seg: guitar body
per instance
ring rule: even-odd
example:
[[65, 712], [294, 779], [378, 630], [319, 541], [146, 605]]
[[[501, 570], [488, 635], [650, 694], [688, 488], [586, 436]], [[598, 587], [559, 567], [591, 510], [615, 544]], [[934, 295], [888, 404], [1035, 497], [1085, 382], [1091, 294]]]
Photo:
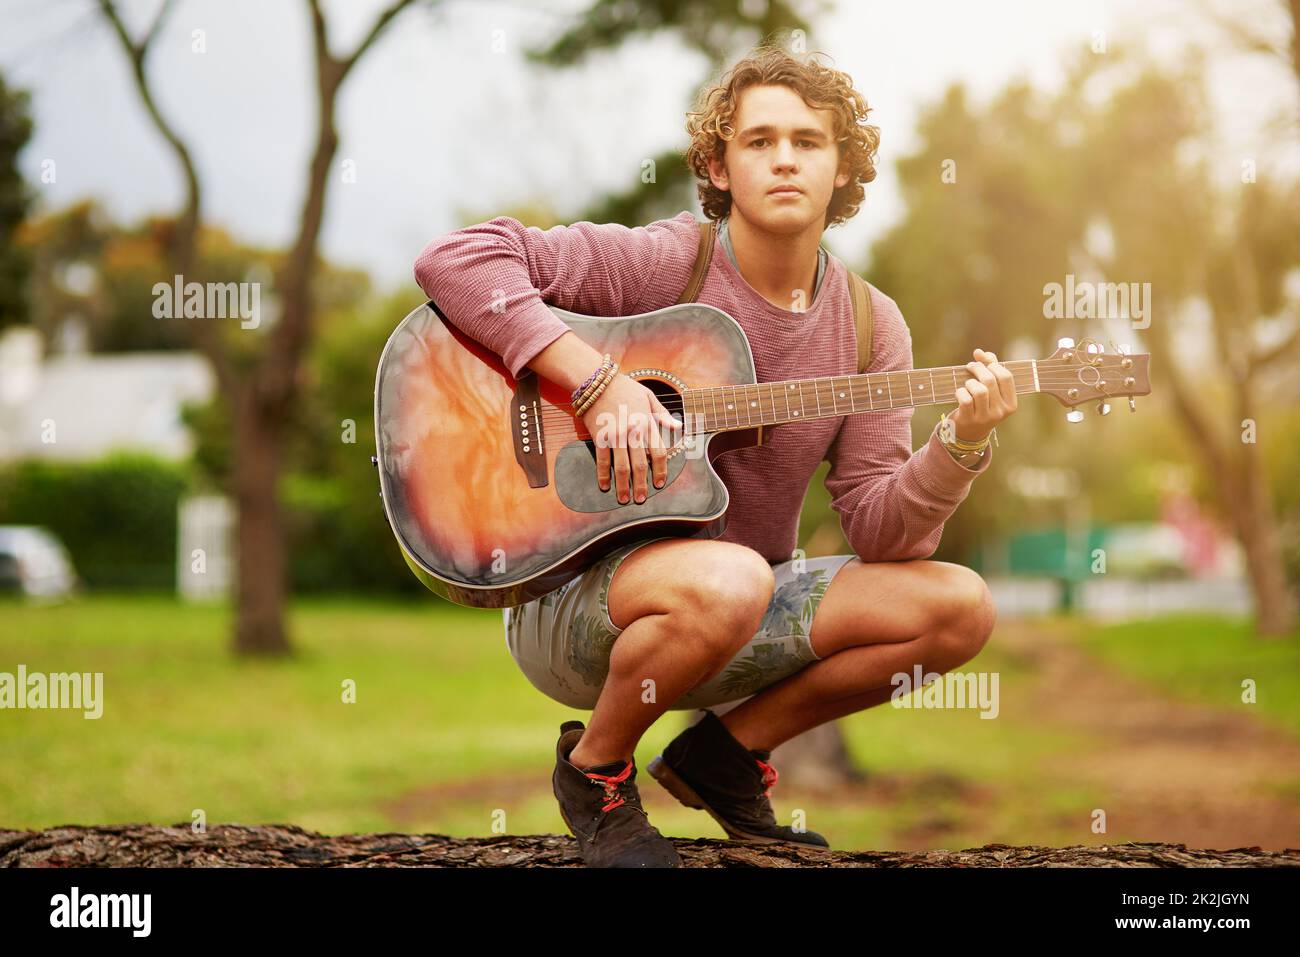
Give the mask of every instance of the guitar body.
[[[516, 606], [549, 593], [616, 548], [637, 541], [666, 536], [717, 538], [725, 528], [729, 494], [711, 463], [724, 452], [762, 443], [762, 427], [695, 434], [661, 431], [671, 444], [666, 485], [656, 490], [648, 474], [646, 501], [619, 504], [614, 486], [602, 493], [596, 481], [594, 446], [582, 423], [570, 414], [568, 392], [530, 371], [516, 381], [499, 357], [459, 331], [430, 300], [407, 315], [388, 340], [378, 366], [375, 396], [377, 460], [384, 509], [407, 564], [429, 589], [456, 603], [480, 607]], [[756, 382], [753, 358], [742, 328], [724, 312], [703, 304], [681, 304], [638, 316], [611, 318], [585, 316], [549, 307], [571, 330], [598, 352], [617, 356], [623, 373], [647, 385], [678, 418], [683, 390]]]

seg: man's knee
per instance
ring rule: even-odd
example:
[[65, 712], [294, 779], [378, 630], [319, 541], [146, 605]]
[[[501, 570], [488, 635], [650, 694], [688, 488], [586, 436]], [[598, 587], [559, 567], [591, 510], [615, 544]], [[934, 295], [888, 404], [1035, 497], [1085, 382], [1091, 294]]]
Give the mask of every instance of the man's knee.
[[946, 657], [956, 665], [972, 659], [984, 647], [994, 628], [997, 616], [996, 607], [987, 583], [979, 574], [967, 567], [948, 563], [935, 563], [943, 568], [936, 584], [939, 594], [936, 606], [939, 610], [935, 637]]
[[678, 594], [684, 612], [701, 627], [696, 630], [718, 655], [731, 656], [754, 635], [762, 621], [774, 593], [775, 579], [772, 568], [756, 550], [732, 543], [715, 542], [716, 548], [704, 550], [682, 569], [683, 574]]

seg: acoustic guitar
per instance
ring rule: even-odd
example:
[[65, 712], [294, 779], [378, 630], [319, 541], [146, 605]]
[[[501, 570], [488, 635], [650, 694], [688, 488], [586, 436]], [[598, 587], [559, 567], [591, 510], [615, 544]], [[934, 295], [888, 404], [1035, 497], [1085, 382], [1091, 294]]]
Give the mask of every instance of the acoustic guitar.
[[[429, 589], [455, 603], [478, 607], [517, 606], [553, 591], [611, 551], [627, 543], [665, 536], [716, 538], [724, 531], [730, 495], [711, 463], [727, 451], [763, 444], [765, 428], [808, 420], [956, 401], [956, 390], [970, 375], [965, 365], [759, 383], [747, 337], [738, 323], [722, 310], [699, 303], [681, 304], [630, 317], [592, 317], [548, 307], [594, 350], [616, 356], [623, 373], [651, 389], [683, 428], [658, 427], [667, 450], [667, 481], [661, 490], [648, 481], [645, 502], [620, 504], [613, 484], [604, 492], [597, 483], [594, 440], [572, 412], [568, 391], [528, 370], [516, 380], [498, 356], [459, 331], [431, 300], [408, 314], [389, 338], [378, 363], [375, 391], [376, 456], [383, 509], [409, 568]], [[1149, 394], [1148, 354], [1108, 353], [1094, 340], [1062, 340], [1046, 359], [1003, 360], [1019, 394], [1049, 393], [1070, 409], [1067, 420], [1082, 420], [1081, 404], [1097, 401], [1100, 414], [1109, 413], [1109, 399]]]

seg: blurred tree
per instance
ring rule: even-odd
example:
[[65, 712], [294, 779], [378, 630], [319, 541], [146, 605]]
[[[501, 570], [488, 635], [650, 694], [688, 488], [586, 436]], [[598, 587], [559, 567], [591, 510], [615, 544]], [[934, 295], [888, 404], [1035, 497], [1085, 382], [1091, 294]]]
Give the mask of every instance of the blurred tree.
[[[185, 325], [213, 366], [234, 432], [233, 487], [238, 510], [235, 651], [242, 654], [283, 655], [291, 651], [284, 620], [286, 545], [278, 485], [283, 469], [283, 449], [301, 387], [302, 364], [314, 332], [317, 305], [318, 238], [324, 214], [329, 174], [339, 142], [335, 119], [338, 95], [353, 68], [412, 0], [397, 0], [382, 10], [353, 50], [341, 56], [330, 50], [327, 24], [318, 0], [307, 0], [314, 58], [317, 130], [305, 180], [305, 192], [297, 234], [276, 277], [276, 321], [251, 345], [239, 345], [225, 327], [202, 321]], [[190, 149], [158, 107], [146, 69], [147, 54], [175, 4], [163, 0], [142, 39], [133, 39], [112, 0], [99, 0], [99, 8], [128, 62], [140, 100], [179, 164], [186, 184], [183, 209], [161, 237], [170, 273], [182, 275], [186, 281], [203, 281], [199, 251], [202, 190]]]
[[[1276, 505], [1267, 465], [1248, 425], [1267, 412], [1267, 382], [1295, 360], [1300, 316], [1285, 286], [1300, 265], [1300, 189], [1295, 182], [1247, 176], [1233, 189], [1216, 180], [1204, 157], [1212, 136], [1203, 101], [1204, 60], [1193, 53], [1176, 76], [1161, 73], [1154, 59], [1112, 47], [1104, 56], [1087, 49], [1070, 58], [1060, 93], [1051, 98], [1015, 83], [983, 109], [974, 110], [961, 87], [952, 88], [919, 122], [920, 146], [897, 164], [907, 214], [873, 247], [870, 278], [900, 300], [912, 330], [918, 366], [948, 364], [978, 345], [1008, 357], [1049, 354], [1059, 336], [1107, 338], [1084, 325], [1106, 319], [1127, 323], [1125, 339], [1150, 338], [1156, 401], [1169, 400], [1190, 440], [1180, 454], [1208, 472], [1207, 492], [1227, 517], [1246, 555], [1262, 634], [1285, 634], [1295, 623], [1276, 533]], [[1118, 451], [1098, 456], [1088, 427], [1055, 428], [1059, 408], [1050, 402], [1023, 402], [1015, 423], [1017, 445], [1035, 448], [1036, 464], [1069, 465], [1112, 515], [1124, 513], [1113, 500], [1125, 486], [1117, 480]], [[1044, 306], [1050, 282], [1065, 284], [1068, 275], [1084, 285], [1108, 280], [1151, 284], [1145, 321], [1072, 310], [1052, 318]], [[967, 504], [945, 530], [945, 543], [966, 545], [1024, 519], [1023, 504], [994, 483], [975, 483]], [[1205, 312], [1216, 357], [1211, 365], [1191, 366], [1186, 357], [1197, 308]], [[1130, 504], [1151, 493], [1149, 480], [1144, 490], [1130, 487]]]
[[[1262, 635], [1287, 635], [1295, 626], [1295, 602], [1287, 584], [1280, 546], [1276, 501], [1260, 442], [1280, 441], [1268, 404], [1277, 376], [1296, 363], [1300, 329], [1300, 304], [1286, 286], [1300, 266], [1300, 182], [1257, 173], [1247, 161], [1231, 183], [1217, 177], [1203, 148], [1211, 133], [1203, 85], [1204, 53], [1194, 50], [1177, 74], [1165, 74], [1154, 66], [1126, 83], [1132, 64], [1126, 56], [1114, 55], [1096, 77], [1112, 89], [1103, 105], [1090, 105], [1080, 83], [1069, 89], [1067, 107], [1083, 118], [1090, 179], [1082, 196], [1112, 238], [1108, 250], [1091, 250], [1089, 260], [1106, 275], [1150, 281], [1154, 300], [1149, 329], [1157, 389], [1166, 390], [1191, 449], [1213, 479], [1212, 492], [1243, 548], [1255, 601], [1256, 631]], [[1202, 319], [1208, 328], [1210, 360], [1188, 358]]]
[[[24, 222], [17, 241], [31, 259], [32, 323], [52, 344], [60, 341], [65, 324], [71, 320], [84, 323], [87, 349], [98, 352], [187, 349], [193, 344], [186, 323], [170, 318], [154, 318], [155, 286], [167, 274], [168, 262], [164, 241], [173, 225], [168, 219], [151, 216], [132, 226], [115, 223], [95, 200], [85, 200]], [[196, 235], [197, 270], [203, 274], [258, 282], [283, 270], [284, 252], [239, 244], [222, 228], [202, 224]], [[366, 273], [322, 263], [316, 282], [316, 297], [323, 309], [357, 304], [371, 289]], [[267, 292], [273, 292], [273, 283], [262, 282]], [[248, 339], [231, 342], [232, 348]]]
[[88, 198], [56, 212], [48, 213], [25, 221], [15, 239], [31, 261], [30, 290], [30, 321], [48, 344], [57, 341], [64, 321], [76, 317], [85, 324], [92, 341], [103, 327], [106, 312], [92, 265], [99, 262], [113, 227], [101, 206]]
[[[956, 83], [918, 117], [918, 148], [897, 161], [896, 174], [907, 214], [873, 245], [864, 275], [898, 301], [911, 331], [916, 368], [968, 362], [975, 347], [993, 350], [1001, 359], [1041, 357], [1053, 351], [1055, 330], [1043, 319], [1043, 277], [1059, 274], [1084, 228], [1085, 213], [1076, 199], [1071, 164], [1063, 162], [1057, 115], [1049, 96], [1017, 82], [996, 95], [987, 107], [976, 108], [962, 85]], [[1003, 468], [974, 482], [966, 503], [947, 524], [937, 557], [961, 562], [988, 538], [1024, 525], [1026, 503], [1008, 492]], [[1023, 401], [1008, 436], [1016, 439], [1003, 454], [1049, 434], [1059, 406], [1052, 402]], [[928, 435], [942, 409], [923, 405], [913, 417], [918, 442]], [[1070, 451], [1041, 446], [1039, 465], [1063, 464]]]
[[26, 251], [13, 240], [15, 232], [26, 217], [33, 198], [32, 192], [22, 177], [17, 164], [18, 155], [30, 139], [33, 127], [29, 105], [30, 97], [26, 91], [11, 89], [0, 74], [0, 328], [28, 322], [29, 312], [26, 290], [30, 262]]

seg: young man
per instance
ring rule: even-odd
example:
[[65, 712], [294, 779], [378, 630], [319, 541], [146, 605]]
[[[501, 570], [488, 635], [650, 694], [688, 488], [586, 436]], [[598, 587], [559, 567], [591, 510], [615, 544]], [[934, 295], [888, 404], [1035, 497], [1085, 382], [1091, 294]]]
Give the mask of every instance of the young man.
[[[911, 451], [911, 407], [785, 425], [765, 433], [763, 445], [729, 452], [714, 463], [732, 498], [720, 539], [668, 538], [621, 547], [551, 594], [504, 612], [508, 648], [531, 683], [556, 700], [593, 713], [587, 726], [575, 720], [562, 724], [553, 783], [562, 814], [589, 866], [681, 866], [672, 844], [648, 820], [637, 793], [634, 748], [648, 727], [669, 709], [697, 709], [745, 699], [721, 717], [709, 710], [650, 763], [650, 772], [686, 805], [707, 810], [734, 840], [787, 840], [828, 846], [819, 833], [777, 824], [768, 796], [778, 772], [767, 762], [772, 749], [806, 730], [889, 700], [895, 672], [948, 672], [979, 652], [997, 617], [985, 582], [967, 567], [930, 560], [946, 522], [992, 459], [988, 445], [968, 452], [937, 427], [920, 450]], [[823, 230], [854, 215], [874, 174], [877, 128], [864, 125], [867, 105], [845, 74], [774, 48], [759, 48], [705, 93], [687, 128], [704, 211], [721, 229], [698, 299], [735, 317], [749, 338], [759, 382], [857, 373], [857, 348], [846, 266], [819, 246]], [[542, 231], [505, 216], [443, 236], [428, 245], [414, 267], [418, 283], [460, 329], [498, 353], [515, 376], [527, 367], [569, 390], [581, 389], [603, 360], [545, 305], [590, 315], [635, 315], [672, 305], [687, 287], [700, 237], [695, 217], [687, 212], [638, 228], [584, 222]], [[631, 508], [665, 477], [660, 430], [668, 415], [648, 389], [619, 372], [581, 417], [598, 444], [597, 475]], [[960, 444], [978, 444], [1017, 407], [1013, 380], [994, 354], [976, 350], [952, 420]], [[832, 464], [825, 482], [854, 554], [795, 560], [799, 513], [811, 475], [825, 458]], [[894, 301], [873, 287], [873, 371], [913, 369], [909, 331]], [[621, 408], [630, 427], [609, 439]]]

